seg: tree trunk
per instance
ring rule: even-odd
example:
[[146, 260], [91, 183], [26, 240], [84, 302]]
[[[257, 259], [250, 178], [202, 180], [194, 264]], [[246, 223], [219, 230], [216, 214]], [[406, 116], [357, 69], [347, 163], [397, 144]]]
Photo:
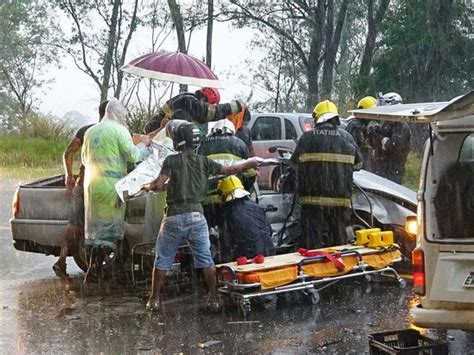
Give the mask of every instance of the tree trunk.
[[214, 1], [212, 0], [208, 0], [208, 9], [207, 30], [206, 52], [206, 65], [210, 68], [212, 68], [212, 48], [213, 26], [213, 19]]
[[[128, 49], [129, 44], [133, 34], [137, 27], [137, 14], [139, 2], [138, 0], [135, 0], [133, 13], [130, 22], [129, 27], [129, 31], [125, 40], [122, 50], [120, 54], [120, 62], [116, 67], [117, 80], [117, 84], [115, 89], [114, 96], [118, 99], [120, 98], [123, 80], [124, 72], [120, 68], [124, 63]], [[115, 51], [119, 51], [118, 44], [115, 47]]]
[[[182, 15], [180, 11], [180, 6], [176, 2], [176, 0], [168, 0], [168, 3], [172, 19], [176, 30], [178, 42], [178, 50], [183, 53], [187, 53], [187, 49], [186, 45], [184, 27], [183, 22]], [[180, 84], [180, 93], [189, 91], [187, 85]]]
[[326, 29], [325, 50], [323, 72], [322, 82], [321, 99], [330, 99], [333, 85], [334, 67], [339, 46], [342, 32], [346, 16], [349, 3], [349, 0], [343, 0], [340, 6], [335, 29], [333, 24], [334, 16], [334, 3], [332, 0], [328, 0], [327, 5], [327, 22]]
[[107, 99], [111, 73], [114, 55], [114, 49], [116, 45], [116, 31], [119, 9], [121, 4], [121, 0], [114, 0], [113, 5], [112, 12], [110, 20], [109, 33], [107, 43], [107, 51], [105, 55], [103, 69], [104, 74], [100, 88], [101, 94], [101, 102]]
[[314, 106], [317, 104], [319, 96], [319, 88], [318, 77], [320, 65], [320, 61], [319, 58], [321, 51], [323, 40], [323, 31], [325, 19], [325, 0], [319, 0], [316, 10], [314, 14], [315, 18], [313, 29], [313, 35], [311, 41], [306, 70], [308, 85], [308, 91], [306, 101], [306, 110], [313, 110]]
[[375, 50], [375, 46], [379, 28], [391, 0], [381, 0], [381, 1], [374, 17], [374, 4], [375, 0], [368, 0], [368, 8], [367, 17], [368, 29], [364, 51], [361, 61], [361, 64], [359, 70], [359, 78], [356, 90], [356, 94], [361, 97], [365, 92], [367, 88], [367, 79], [370, 73], [372, 61]]

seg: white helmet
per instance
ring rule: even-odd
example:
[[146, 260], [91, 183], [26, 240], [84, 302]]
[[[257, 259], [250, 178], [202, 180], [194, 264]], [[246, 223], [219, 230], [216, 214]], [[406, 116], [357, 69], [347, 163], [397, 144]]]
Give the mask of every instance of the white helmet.
[[235, 128], [234, 124], [229, 120], [227, 119], [224, 119], [217, 121], [211, 130], [211, 133], [225, 134], [229, 134], [231, 135], [235, 134]]
[[377, 95], [377, 106], [392, 105], [400, 104], [403, 102], [402, 98], [398, 93], [394, 92], [390, 92], [385, 94], [379, 93]]

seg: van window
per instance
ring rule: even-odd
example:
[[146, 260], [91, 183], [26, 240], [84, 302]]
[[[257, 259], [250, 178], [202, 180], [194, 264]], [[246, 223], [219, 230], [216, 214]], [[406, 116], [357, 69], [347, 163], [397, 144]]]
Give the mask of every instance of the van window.
[[474, 161], [474, 134], [469, 134], [464, 141], [460, 151], [459, 160], [460, 162], [473, 161]]
[[293, 140], [298, 138], [296, 130], [293, 124], [290, 120], [286, 119], [285, 120], [285, 139], [288, 140]]
[[474, 197], [474, 134], [470, 134], [464, 141], [459, 152], [459, 160], [453, 163], [442, 173], [437, 190], [434, 202], [439, 230], [439, 239], [461, 239], [474, 238]]
[[281, 123], [280, 118], [276, 117], [267, 116], [263, 116], [256, 119], [256, 120], [251, 130], [252, 140], [256, 141], [277, 140], [282, 140]]

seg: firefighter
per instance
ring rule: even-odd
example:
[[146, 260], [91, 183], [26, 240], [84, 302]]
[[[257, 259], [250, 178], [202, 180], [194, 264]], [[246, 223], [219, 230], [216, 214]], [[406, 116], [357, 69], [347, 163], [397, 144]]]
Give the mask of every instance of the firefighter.
[[198, 124], [203, 125], [210, 121], [214, 121], [226, 118], [227, 115], [236, 113], [242, 111], [242, 104], [236, 100], [229, 103], [220, 104], [220, 95], [217, 89], [211, 88], [204, 88], [192, 93], [183, 93], [173, 97], [162, 106], [159, 113], [152, 118], [144, 127], [144, 133], [147, 134], [158, 129], [160, 127], [162, 120], [166, 120], [170, 118], [174, 111], [180, 109], [186, 111], [190, 116], [192, 121]]
[[230, 245], [230, 249], [225, 251], [222, 262], [228, 262], [242, 256], [249, 258], [253, 258], [261, 253], [266, 256], [273, 255], [275, 251], [272, 239], [272, 229], [267, 219], [264, 208], [253, 201], [249, 197], [249, 192], [245, 190], [240, 180], [237, 176], [233, 175], [221, 180], [218, 185], [218, 190], [223, 202], [223, 219], [226, 225], [225, 234], [229, 235]]
[[315, 124], [314, 130], [305, 132], [300, 138], [290, 161], [297, 173], [297, 190], [299, 202], [301, 206], [301, 220], [303, 235], [300, 246], [310, 249], [346, 244], [348, 237], [347, 229], [350, 225], [350, 215], [353, 175], [353, 170], [361, 169], [363, 162], [360, 151], [352, 136], [346, 131], [338, 127], [339, 123], [339, 117], [336, 105], [328, 100], [316, 104], [313, 113]]
[[[374, 154], [373, 147], [369, 144], [368, 129], [369, 123], [372, 121], [368, 120], [362, 119], [351, 116], [349, 119], [348, 125], [346, 126], [346, 130], [352, 135], [360, 150], [363, 158], [363, 168], [368, 171], [375, 172], [374, 163]], [[377, 99], [372, 96], [367, 96], [358, 101], [357, 109], [368, 109], [377, 106]]]
[[[387, 121], [369, 127], [368, 134], [370, 142], [374, 149], [375, 173], [381, 176], [391, 180], [399, 184], [403, 182], [407, 157], [410, 150], [411, 136], [411, 132], [407, 123], [403, 122]], [[391, 92], [384, 95], [378, 95], [378, 106], [390, 105], [394, 105], [402, 103], [402, 99], [399, 94]]]
[[[247, 147], [243, 141], [235, 136], [235, 128], [232, 122], [227, 119], [223, 119], [216, 122], [211, 131], [210, 135], [203, 140], [198, 149], [198, 153], [228, 165], [235, 161], [243, 160], [249, 158], [249, 152]], [[210, 227], [220, 226], [219, 208], [220, 200], [217, 191], [217, 181], [210, 181], [208, 189], [208, 196], [203, 204], [207, 220]]]

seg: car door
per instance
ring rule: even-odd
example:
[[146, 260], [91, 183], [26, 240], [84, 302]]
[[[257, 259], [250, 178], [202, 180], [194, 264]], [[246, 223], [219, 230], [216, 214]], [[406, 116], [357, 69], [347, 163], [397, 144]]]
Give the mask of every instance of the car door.
[[[251, 132], [255, 154], [260, 157], [265, 158], [278, 157], [278, 153], [269, 153], [268, 150], [270, 146], [280, 145], [284, 142], [283, 137], [283, 125], [282, 118], [277, 115], [261, 115], [256, 118], [251, 127]], [[271, 173], [274, 167], [263, 167], [259, 170], [260, 176], [258, 181], [260, 186], [265, 187], [270, 187], [271, 181]]]

